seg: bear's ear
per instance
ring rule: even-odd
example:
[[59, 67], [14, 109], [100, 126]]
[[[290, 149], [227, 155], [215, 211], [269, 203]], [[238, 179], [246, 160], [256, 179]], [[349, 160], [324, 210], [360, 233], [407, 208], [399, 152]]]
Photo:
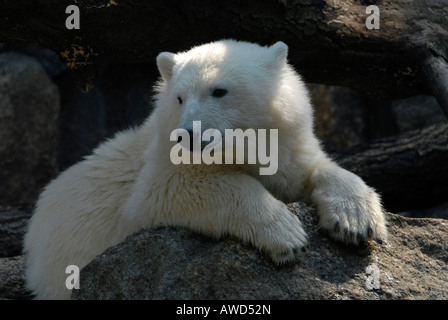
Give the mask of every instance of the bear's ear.
[[167, 81], [172, 77], [173, 70], [174, 64], [175, 66], [174, 54], [169, 52], [162, 52], [157, 56], [156, 60], [158, 69], [163, 79]]
[[274, 60], [274, 65], [279, 66], [281, 66], [285, 64], [287, 60], [288, 51], [288, 47], [284, 42], [280, 41], [276, 42], [276, 43], [269, 47], [269, 51], [272, 53]]

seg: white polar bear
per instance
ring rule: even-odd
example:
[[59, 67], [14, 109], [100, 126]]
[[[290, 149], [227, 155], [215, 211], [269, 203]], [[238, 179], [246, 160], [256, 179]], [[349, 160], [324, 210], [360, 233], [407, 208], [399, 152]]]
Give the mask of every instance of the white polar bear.
[[[106, 249], [120, 242], [128, 235], [143, 228], [162, 226], [181, 226], [216, 237], [230, 235], [250, 243], [270, 256], [275, 263], [284, 263], [294, 260], [307, 242], [306, 235], [298, 218], [289, 211], [284, 203], [308, 199], [316, 205], [322, 227], [337, 239], [355, 243], [373, 238], [385, 238], [387, 234], [384, 215], [378, 195], [357, 176], [341, 168], [329, 159], [322, 149], [313, 132], [313, 114], [307, 91], [300, 77], [287, 62], [288, 47], [280, 41], [267, 48], [244, 42], [226, 40], [195, 47], [189, 51], [176, 54], [164, 52], [157, 57], [157, 65], [162, 78], [156, 87], [156, 108], [146, 122], [138, 128], [125, 131], [101, 145], [86, 159], [68, 169], [48, 185], [41, 195], [24, 241], [24, 250], [27, 254], [26, 278], [28, 287], [41, 299], [69, 299], [72, 291], [66, 288], [66, 266], [75, 265], [81, 268]], [[174, 165], [170, 159], [170, 151], [177, 142], [170, 139], [171, 132], [178, 128], [191, 129], [191, 121], [201, 121], [203, 129], [214, 128], [222, 131], [228, 128], [261, 128], [278, 130], [278, 171], [273, 175], [259, 175], [259, 165], [230, 165], [226, 164]]]

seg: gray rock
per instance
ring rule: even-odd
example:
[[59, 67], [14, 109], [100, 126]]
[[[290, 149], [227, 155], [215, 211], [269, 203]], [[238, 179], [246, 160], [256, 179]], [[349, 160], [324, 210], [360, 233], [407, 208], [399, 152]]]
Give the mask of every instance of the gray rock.
[[425, 128], [426, 127], [438, 123], [446, 123], [446, 117], [438, 104], [436, 99], [433, 96], [420, 95], [404, 99], [394, 100], [391, 105], [394, 119], [396, 122], [399, 129], [400, 133], [413, 130]]
[[10, 207], [0, 206], [0, 257], [13, 257], [21, 254], [22, 250], [22, 241], [27, 229], [27, 223], [32, 214], [32, 207]]
[[72, 299], [448, 299], [448, 245], [446, 239], [448, 224], [445, 220], [429, 219], [413, 219], [387, 213], [390, 238], [381, 244], [370, 242], [359, 247], [343, 245], [328, 238], [318, 230], [314, 210], [300, 203], [290, 204], [290, 209], [300, 217], [309, 236], [309, 247], [302, 260], [290, 265], [276, 266], [264, 255], [249, 245], [232, 238], [216, 240], [179, 228], [161, 228], [133, 234], [120, 244], [110, 248], [81, 270], [80, 289], [73, 292]]
[[0, 53], [0, 190], [0, 204], [33, 204], [42, 188], [57, 172], [57, 152], [59, 137], [58, 123], [59, 105], [59, 92], [39, 63], [35, 59], [22, 54], [12, 52]]
[[65, 64], [61, 60], [58, 54], [53, 51], [49, 49], [24, 43], [7, 43], [4, 47], [4, 51], [11, 51], [21, 53], [28, 56], [35, 58], [40, 64], [47, 73], [49, 77], [54, 78], [58, 76], [64, 72], [68, 70]]
[[0, 258], [0, 299], [13, 299], [17, 300], [28, 299], [33, 298], [30, 292], [26, 290], [25, 285], [24, 267], [25, 257], [22, 255], [6, 258]]

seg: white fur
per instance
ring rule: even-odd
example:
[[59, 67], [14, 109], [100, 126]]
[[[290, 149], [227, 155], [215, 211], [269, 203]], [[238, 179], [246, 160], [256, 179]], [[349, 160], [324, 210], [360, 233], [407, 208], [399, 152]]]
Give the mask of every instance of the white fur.
[[[384, 238], [386, 234], [384, 217], [378, 196], [357, 176], [339, 167], [326, 156], [314, 134], [312, 109], [305, 86], [298, 75], [287, 62], [287, 46], [280, 41], [269, 48], [248, 43], [227, 40], [196, 47], [184, 53], [161, 53], [156, 60], [162, 78], [157, 87], [156, 109], [141, 127], [120, 133], [113, 139], [104, 143], [83, 161], [70, 168], [49, 184], [41, 195], [25, 238], [24, 247], [27, 254], [26, 283], [40, 299], [69, 299], [72, 292], [65, 287], [67, 265], [84, 266], [105, 249], [120, 242], [128, 235], [143, 228], [162, 226], [181, 226], [216, 237], [232, 235], [251, 243], [268, 254], [277, 263], [292, 261], [307, 242], [305, 233], [298, 218], [289, 211], [284, 203], [308, 198], [316, 204], [322, 227], [328, 230], [335, 238], [355, 243], [363, 239]], [[201, 120], [203, 129], [215, 128], [223, 132], [227, 128], [278, 129], [279, 141], [278, 172], [271, 176], [260, 176], [258, 165], [173, 165], [169, 157], [171, 148], [176, 142], [170, 141], [170, 133], [177, 128], [188, 129], [193, 120]], [[216, 87], [229, 90], [225, 96], [218, 98], [211, 96]]]

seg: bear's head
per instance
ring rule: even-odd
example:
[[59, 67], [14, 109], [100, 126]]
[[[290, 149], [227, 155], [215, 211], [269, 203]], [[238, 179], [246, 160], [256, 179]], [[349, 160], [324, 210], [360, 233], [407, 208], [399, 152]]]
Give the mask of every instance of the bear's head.
[[[202, 133], [208, 129], [218, 129], [224, 137], [224, 129], [278, 129], [280, 133], [284, 127], [297, 126], [303, 112], [307, 113], [309, 102], [307, 92], [300, 78], [287, 62], [288, 47], [284, 42], [278, 42], [266, 48], [252, 43], [230, 40], [223, 40], [195, 47], [188, 51], [175, 54], [167, 52], [160, 53], [157, 58], [157, 65], [162, 78], [158, 87], [158, 100], [163, 100], [163, 107], [170, 107], [177, 122], [177, 127], [192, 133], [194, 121], [200, 121]], [[292, 131], [288, 127], [286, 131]]]

